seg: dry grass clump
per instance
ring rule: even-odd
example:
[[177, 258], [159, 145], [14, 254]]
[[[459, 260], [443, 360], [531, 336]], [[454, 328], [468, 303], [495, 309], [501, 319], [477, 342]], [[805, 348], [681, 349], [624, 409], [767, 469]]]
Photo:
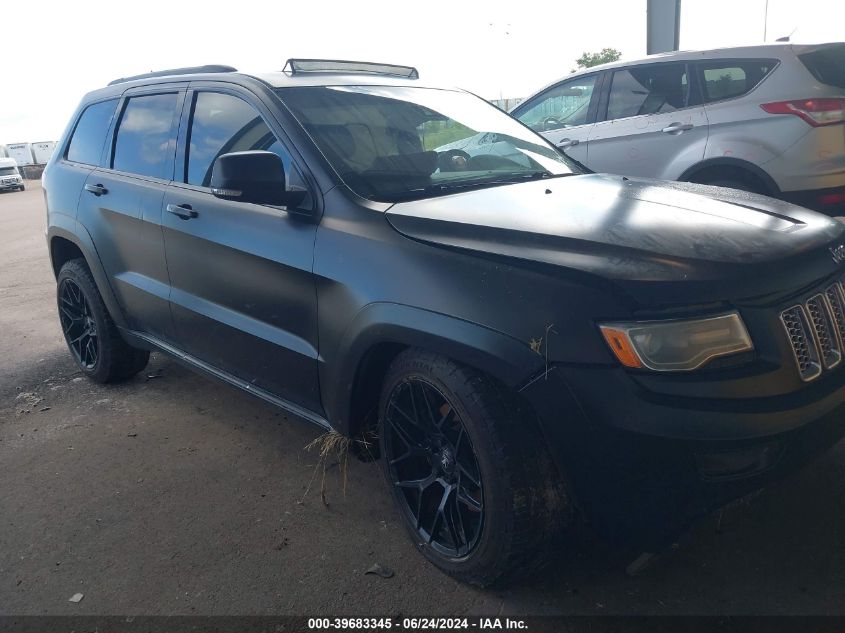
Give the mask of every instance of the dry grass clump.
[[326, 496], [326, 474], [330, 465], [338, 464], [341, 475], [343, 495], [346, 494], [348, 463], [350, 448], [353, 440], [335, 431], [331, 430], [317, 437], [304, 448], [307, 450], [318, 449], [318, 460], [314, 472], [302, 499], [308, 494], [318, 471], [322, 465], [321, 499], [325, 507], [329, 505]]

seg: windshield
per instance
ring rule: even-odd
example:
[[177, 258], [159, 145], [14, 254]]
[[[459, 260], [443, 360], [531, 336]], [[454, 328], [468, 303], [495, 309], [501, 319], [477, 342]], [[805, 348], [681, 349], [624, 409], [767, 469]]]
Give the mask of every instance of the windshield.
[[17, 168], [12, 166], [8, 167], [0, 167], [0, 176], [11, 175], [17, 175], [18, 173]]
[[325, 86], [277, 89], [277, 93], [303, 126], [346, 184], [361, 197], [381, 201], [394, 201], [430, 197], [467, 189], [580, 173], [577, 166], [559, 153], [543, 139], [494, 106], [468, 93], [458, 91], [409, 87], [363, 86]]

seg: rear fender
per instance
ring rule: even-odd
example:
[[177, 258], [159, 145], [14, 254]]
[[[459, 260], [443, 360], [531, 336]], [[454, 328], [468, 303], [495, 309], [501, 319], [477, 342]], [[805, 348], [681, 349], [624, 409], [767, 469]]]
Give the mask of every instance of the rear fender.
[[62, 214], [50, 214], [50, 225], [47, 231], [47, 237], [51, 260], [54, 270], [56, 269], [55, 262], [52, 262], [53, 254], [53, 239], [58, 238], [63, 238], [76, 245], [82, 253], [91, 272], [101, 296], [109, 313], [117, 326], [126, 330], [127, 326], [125, 318], [113, 292], [91, 236], [83, 226], [72, 217]]

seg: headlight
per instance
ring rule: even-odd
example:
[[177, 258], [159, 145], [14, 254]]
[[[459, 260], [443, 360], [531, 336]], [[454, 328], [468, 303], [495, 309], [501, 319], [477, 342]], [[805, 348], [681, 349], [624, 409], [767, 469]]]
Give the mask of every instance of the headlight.
[[753, 345], [741, 317], [735, 312], [703, 319], [599, 324], [602, 334], [616, 357], [626, 367], [651, 369], [658, 371], [689, 371], [698, 368], [713, 358], [753, 350]]

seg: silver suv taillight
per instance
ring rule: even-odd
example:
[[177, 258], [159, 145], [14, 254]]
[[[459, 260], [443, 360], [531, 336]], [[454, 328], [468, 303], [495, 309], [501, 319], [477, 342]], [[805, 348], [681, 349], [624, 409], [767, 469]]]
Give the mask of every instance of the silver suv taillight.
[[771, 114], [789, 114], [798, 116], [814, 127], [828, 125], [845, 122], [845, 98], [811, 98], [807, 99], [786, 101], [761, 104], [762, 109]]

